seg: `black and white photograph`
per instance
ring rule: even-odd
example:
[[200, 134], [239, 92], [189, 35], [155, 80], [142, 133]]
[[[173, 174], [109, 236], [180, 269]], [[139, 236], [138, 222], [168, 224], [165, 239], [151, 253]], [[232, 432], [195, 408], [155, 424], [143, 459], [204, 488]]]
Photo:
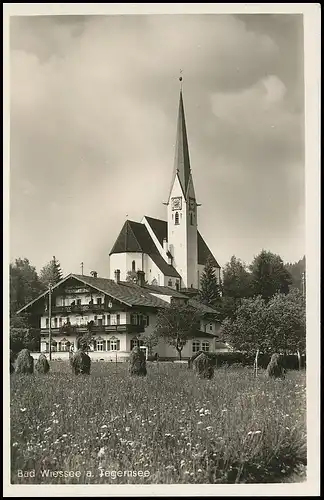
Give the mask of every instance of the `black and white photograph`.
[[310, 35], [306, 4], [280, 10], [278, 4], [264, 4], [268, 9], [214, 7], [186, 12], [179, 3], [175, 13], [144, 8], [146, 4], [133, 4], [130, 14], [118, 7], [91, 13], [87, 8], [59, 10], [65, 4], [44, 4], [37, 15], [26, 7], [7, 15], [9, 79], [3, 100], [8, 109], [8, 128], [4, 127], [7, 144], [8, 206], [8, 254], [3, 263], [8, 280], [7, 324], [4, 328], [8, 455], [8, 496], [50, 495], [42, 487], [53, 486], [53, 496], [85, 496], [83, 487], [98, 487], [97, 495], [159, 496], [186, 495], [211, 495], [255, 495], [244, 487], [261, 487], [264, 495], [301, 495], [311, 486], [310, 495], [319, 495], [319, 456], [311, 454], [310, 411], [313, 432], [319, 432], [319, 358], [319, 210], [314, 203], [319, 202], [319, 55], [306, 41], [320, 40], [320, 5], [308, 4], [315, 28]]

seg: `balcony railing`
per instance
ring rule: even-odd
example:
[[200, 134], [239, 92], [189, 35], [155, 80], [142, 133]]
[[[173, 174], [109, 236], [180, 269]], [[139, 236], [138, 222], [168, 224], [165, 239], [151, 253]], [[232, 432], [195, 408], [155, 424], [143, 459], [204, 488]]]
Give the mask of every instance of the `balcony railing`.
[[[119, 333], [133, 333], [137, 334], [145, 332], [145, 328], [144, 324], [137, 325], [129, 324], [119, 324], [117, 325], [93, 325], [91, 328], [91, 332], [94, 334], [111, 333], [115, 332]], [[61, 327], [51, 327], [51, 335], [60, 335], [69, 336], [75, 334], [79, 335], [87, 332], [89, 328], [85, 325], [72, 325], [68, 330]], [[41, 334], [49, 334], [49, 328], [41, 328]]]
[[77, 312], [103, 311], [108, 310], [108, 306], [104, 304], [96, 304], [92, 303], [94, 304], [78, 304], [67, 306], [55, 306], [57, 305], [52, 306], [52, 313], [74, 313], [72, 312], [79, 313]]

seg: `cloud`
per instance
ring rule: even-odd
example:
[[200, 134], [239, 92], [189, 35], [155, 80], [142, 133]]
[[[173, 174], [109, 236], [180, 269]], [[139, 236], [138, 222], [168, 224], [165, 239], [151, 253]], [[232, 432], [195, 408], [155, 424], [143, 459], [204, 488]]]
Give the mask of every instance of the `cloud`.
[[[242, 225], [242, 214], [250, 214], [250, 231], [258, 233], [264, 222], [257, 214], [254, 205], [260, 203], [263, 212], [262, 191], [263, 180], [276, 188], [280, 206], [287, 221], [286, 229], [292, 222], [298, 203], [304, 203], [299, 190], [295, 202], [283, 209], [283, 201], [294, 182], [299, 187], [303, 160], [302, 115], [291, 111], [291, 98], [299, 93], [276, 73], [281, 52], [280, 43], [266, 32], [258, 32], [249, 28], [247, 23], [233, 16], [174, 16], [125, 16], [65, 18], [14, 18], [11, 27], [11, 239], [13, 255], [26, 255], [40, 267], [55, 253], [66, 271], [77, 270], [81, 260], [105, 275], [108, 262], [108, 254], [127, 214], [134, 219], [140, 220], [144, 214], [165, 218], [163, 203], [167, 194], [173, 165], [178, 93], [177, 76], [181, 67], [184, 71], [184, 94], [192, 164], [197, 195], [204, 203], [201, 213], [201, 222], [207, 241], [214, 241], [215, 229], [207, 223], [214, 212], [218, 220], [218, 234], [227, 234], [229, 223], [234, 234]], [[226, 193], [236, 193], [237, 200], [226, 213], [219, 214], [219, 205]], [[282, 231], [282, 224], [271, 217], [269, 231], [274, 235]], [[240, 249], [226, 248], [226, 237], [220, 261], [235, 252], [240, 256]], [[33, 186], [33, 191], [22, 193], [23, 185]], [[274, 204], [269, 200], [268, 213]], [[250, 255], [256, 246], [251, 242]], [[211, 192], [217, 193], [211, 200]]]

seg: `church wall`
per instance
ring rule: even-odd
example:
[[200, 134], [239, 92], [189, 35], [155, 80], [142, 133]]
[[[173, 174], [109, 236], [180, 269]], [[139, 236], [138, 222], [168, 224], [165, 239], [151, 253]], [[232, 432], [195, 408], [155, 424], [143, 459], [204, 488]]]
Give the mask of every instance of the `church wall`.
[[126, 252], [123, 253], [118, 253], [110, 255], [110, 279], [114, 279], [114, 273], [116, 269], [120, 269], [120, 280], [125, 282], [126, 278], [127, 272], [132, 270], [132, 264], [135, 260], [135, 270], [142, 270], [142, 256], [143, 254], [139, 252], [138, 253]]

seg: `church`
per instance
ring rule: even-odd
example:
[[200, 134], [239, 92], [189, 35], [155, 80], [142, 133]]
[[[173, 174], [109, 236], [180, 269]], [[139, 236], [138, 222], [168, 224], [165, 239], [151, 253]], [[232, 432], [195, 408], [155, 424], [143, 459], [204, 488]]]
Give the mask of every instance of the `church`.
[[200, 205], [197, 203], [191, 167], [182, 93], [181, 89], [180, 94], [174, 167], [166, 204], [166, 221], [146, 216], [139, 222], [127, 220], [122, 228], [110, 253], [110, 278], [114, 280], [115, 272], [119, 273], [121, 280], [126, 280], [129, 275], [138, 271], [143, 271], [149, 284], [165, 286], [178, 290], [199, 289], [201, 276], [208, 257], [212, 258], [218, 281], [220, 280], [220, 267], [198, 229], [198, 209]]
[[[208, 258], [212, 259], [218, 281], [221, 269], [198, 229], [198, 210], [190, 162], [182, 92], [180, 96], [174, 169], [166, 205], [166, 221], [146, 216], [139, 222], [127, 220], [121, 230], [110, 252], [110, 277], [100, 277], [95, 271], [89, 276], [71, 273], [21, 309], [17, 314], [29, 313], [34, 325], [40, 332], [40, 352], [51, 353], [53, 359], [68, 359], [70, 353], [80, 348], [80, 338], [91, 333], [90, 355], [93, 360], [126, 361], [134, 346], [145, 348], [147, 356], [152, 353], [145, 339], [154, 334], [159, 311], [175, 303], [187, 304], [200, 311], [200, 320], [196, 330], [183, 349], [183, 358], [189, 358], [199, 350], [212, 352], [229, 349], [227, 345], [221, 342], [218, 333], [219, 328], [218, 313], [195, 298], [199, 289], [201, 275]], [[153, 351], [162, 359], [178, 359], [178, 353], [174, 347], [160, 339]]]

